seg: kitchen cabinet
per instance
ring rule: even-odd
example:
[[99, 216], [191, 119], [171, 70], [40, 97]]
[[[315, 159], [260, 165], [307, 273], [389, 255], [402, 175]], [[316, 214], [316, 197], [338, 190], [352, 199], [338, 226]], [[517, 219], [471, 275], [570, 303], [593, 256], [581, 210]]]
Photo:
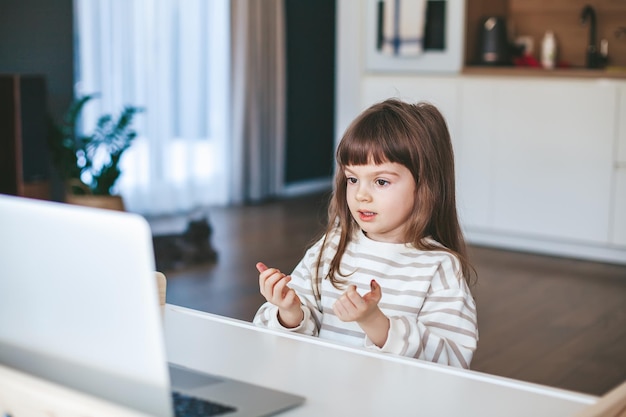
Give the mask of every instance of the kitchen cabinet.
[[[487, 218], [483, 214], [472, 226], [485, 227], [516, 235], [606, 244], [608, 236], [615, 123], [615, 87], [594, 81], [566, 81], [519, 79], [489, 79], [471, 79], [462, 85], [463, 108], [462, 125], [464, 146], [488, 150], [490, 164], [487, 171], [475, 179], [471, 187], [488, 201]], [[464, 172], [469, 173], [476, 167], [486, 162], [482, 155], [464, 161]], [[480, 181], [489, 182], [490, 188], [486, 191]]]
[[495, 183], [493, 173], [495, 153], [494, 145], [497, 140], [495, 129], [496, 125], [495, 120], [497, 102], [496, 97], [497, 89], [484, 82], [465, 78], [460, 86], [459, 99], [461, 110], [459, 123], [462, 127], [459, 131], [459, 149], [457, 153], [460, 157], [457, 162], [457, 201], [461, 223], [465, 229], [472, 228], [480, 230], [488, 230], [493, 228], [493, 191]]
[[617, 106], [615, 114], [618, 122], [617, 127], [617, 148], [615, 166], [615, 181], [613, 207], [613, 218], [610, 239], [611, 243], [618, 246], [626, 247], [626, 82], [619, 84]]
[[626, 167], [616, 169], [616, 192], [615, 190], [613, 225], [611, 235], [611, 242], [612, 244], [626, 248]]

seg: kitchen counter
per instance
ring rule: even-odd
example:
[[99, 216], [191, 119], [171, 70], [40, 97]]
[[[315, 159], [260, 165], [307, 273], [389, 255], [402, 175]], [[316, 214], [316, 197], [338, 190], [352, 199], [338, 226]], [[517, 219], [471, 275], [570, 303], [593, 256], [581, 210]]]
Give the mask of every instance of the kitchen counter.
[[626, 67], [609, 67], [605, 69], [564, 68], [560, 69], [548, 70], [540, 68], [522, 67], [500, 67], [478, 66], [467, 66], [462, 69], [462, 74], [467, 75], [498, 76], [548, 77], [571, 78], [576, 78], [599, 79], [603, 78], [616, 79], [626, 79]]

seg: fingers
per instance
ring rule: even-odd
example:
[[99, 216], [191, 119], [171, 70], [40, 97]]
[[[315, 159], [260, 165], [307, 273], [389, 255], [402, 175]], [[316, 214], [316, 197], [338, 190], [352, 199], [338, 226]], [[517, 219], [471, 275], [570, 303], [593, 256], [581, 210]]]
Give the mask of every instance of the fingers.
[[382, 291], [380, 285], [373, 279], [372, 278], [370, 285], [371, 291], [363, 296], [363, 298], [366, 303], [370, 303], [373, 302], [377, 304], [380, 300], [382, 297]]
[[290, 278], [280, 271], [274, 268], [268, 268], [267, 270], [260, 274], [259, 280], [261, 291], [265, 290], [266, 293], [273, 293], [276, 285], [285, 279], [289, 280]]
[[260, 262], [259, 261], [256, 265], [256, 269], [257, 269], [259, 273], [261, 273], [268, 269], [268, 268], [264, 263]]
[[353, 320], [359, 312], [365, 305], [363, 300], [356, 290], [356, 285], [350, 285], [346, 291], [333, 305], [333, 310], [340, 319], [344, 321], [349, 321]]
[[[259, 272], [259, 284], [262, 290], [266, 283], [269, 279], [273, 279], [274, 281], [273, 283], [285, 275], [281, 273], [278, 269], [274, 268], [270, 268], [261, 262], [256, 263], [256, 267]], [[275, 276], [276, 273], [280, 276]]]
[[274, 285], [273, 289], [273, 293], [277, 295], [280, 295], [281, 298], [286, 298], [288, 294], [286, 293], [291, 292], [295, 292], [286, 286], [291, 280], [291, 276], [289, 276], [282, 274], [282, 278], [278, 279]]
[[333, 311], [338, 318], [343, 321], [348, 321], [349, 314], [348, 310], [340, 300], [338, 300], [338, 301], [334, 303], [332, 307]]
[[261, 263], [257, 263], [257, 269], [261, 272], [259, 276], [259, 286], [261, 294], [270, 302], [277, 305], [285, 305], [287, 301], [293, 301], [296, 296], [295, 292], [286, 285], [291, 281], [291, 277], [286, 275], [276, 268], [269, 268]]
[[296, 304], [300, 304], [300, 302], [295, 290], [291, 289], [287, 287], [283, 292], [283, 299], [285, 304], [288, 305]]
[[333, 310], [339, 319], [343, 321], [353, 321], [362, 319], [376, 309], [379, 302], [382, 297], [382, 290], [379, 284], [373, 279], [370, 284], [371, 291], [362, 296], [357, 291], [355, 285], [350, 285], [341, 297], [337, 300], [333, 306]]
[[356, 308], [364, 304], [364, 300], [363, 299], [357, 291], [355, 285], [350, 285], [346, 292], [344, 294], [346, 297], [346, 301], [350, 303]]

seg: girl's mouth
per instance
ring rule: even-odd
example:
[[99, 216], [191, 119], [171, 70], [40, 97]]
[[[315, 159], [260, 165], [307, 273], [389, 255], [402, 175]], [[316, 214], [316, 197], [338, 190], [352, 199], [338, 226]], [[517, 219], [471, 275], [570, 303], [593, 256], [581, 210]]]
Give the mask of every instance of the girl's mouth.
[[369, 221], [373, 219], [376, 215], [377, 214], [373, 212], [363, 211], [359, 211], [359, 218], [364, 221]]

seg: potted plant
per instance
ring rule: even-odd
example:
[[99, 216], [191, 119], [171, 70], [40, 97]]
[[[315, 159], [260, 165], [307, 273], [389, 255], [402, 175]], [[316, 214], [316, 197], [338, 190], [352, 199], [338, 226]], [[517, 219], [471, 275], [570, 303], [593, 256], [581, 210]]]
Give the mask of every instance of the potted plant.
[[114, 187], [121, 173], [119, 163], [123, 154], [130, 146], [137, 134], [131, 127], [134, 115], [144, 109], [126, 105], [116, 119], [108, 113], [99, 118], [92, 133], [83, 133], [78, 126], [82, 110], [87, 103], [98, 95], [92, 94], [76, 98], [70, 106], [61, 124], [51, 123], [48, 138], [53, 164], [65, 186], [65, 200], [69, 203], [124, 210], [122, 197], [114, 194]]

